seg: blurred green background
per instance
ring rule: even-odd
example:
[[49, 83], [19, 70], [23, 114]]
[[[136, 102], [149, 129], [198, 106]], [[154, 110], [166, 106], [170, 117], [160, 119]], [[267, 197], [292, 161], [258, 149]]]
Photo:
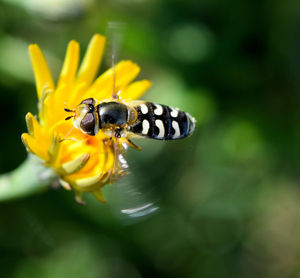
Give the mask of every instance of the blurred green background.
[[[37, 112], [34, 80], [28, 56], [27, 48], [30, 43], [38, 43], [45, 54], [55, 78], [57, 78], [68, 41], [75, 39], [80, 42], [82, 54], [94, 32], [106, 34], [108, 21], [124, 22], [122, 47], [117, 59], [132, 59], [143, 68], [140, 77], [152, 80], [153, 86], [143, 99], [179, 107], [193, 115], [197, 120], [197, 128], [193, 137], [177, 142], [157, 142], [149, 140], [138, 140], [144, 151], [131, 150], [126, 154], [133, 174], [119, 184], [114, 185], [107, 191], [108, 205], [99, 204], [93, 197], [86, 197], [87, 206], [79, 206], [74, 200], [73, 194], [64, 190], [54, 190], [17, 200], [0, 203], [0, 277], [52, 277], [193, 277], [281, 277], [300, 277], [300, 227], [299, 150], [300, 132], [299, 120], [300, 82], [300, 0], [246, 0], [242, 1], [234, 0], [109, 0], [105, 1], [81, 0], [1, 0], [0, 5], [0, 98], [1, 143], [0, 172], [4, 173], [17, 167], [27, 156], [19, 136], [26, 130], [24, 116], [28, 111]], [[121, 214], [120, 209], [131, 207], [131, 202], [152, 202], [160, 209], [151, 215], [134, 219]], [[110, 58], [107, 54], [101, 70], [110, 66]]]

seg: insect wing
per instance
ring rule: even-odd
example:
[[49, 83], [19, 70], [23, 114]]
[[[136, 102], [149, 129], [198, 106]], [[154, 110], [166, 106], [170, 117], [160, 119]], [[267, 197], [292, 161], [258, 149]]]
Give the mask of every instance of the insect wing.
[[[132, 169], [132, 171], [129, 171], [129, 167], [127, 162], [124, 156], [121, 152], [119, 144], [118, 148], [114, 148], [120, 152], [115, 154], [117, 159], [115, 165], [115, 173], [121, 173], [124, 175], [119, 179], [114, 181], [112, 185], [104, 188], [106, 198], [111, 209], [116, 216], [125, 224], [130, 224], [138, 222], [153, 214], [159, 210], [159, 206], [156, 206], [152, 192], [148, 189], [146, 189], [146, 185], [141, 182], [138, 176], [138, 173]], [[132, 162], [129, 163], [132, 165]]]
[[108, 48], [106, 61], [111, 65], [111, 66], [113, 74], [112, 87], [112, 91], [111, 95], [113, 99], [118, 99], [118, 88], [116, 88], [116, 78], [115, 65], [118, 60], [119, 53], [121, 52], [121, 47], [123, 43], [125, 23], [114, 21], [112, 21], [108, 23], [106, 34], [106, 35], [108, 43], [107, 49]]

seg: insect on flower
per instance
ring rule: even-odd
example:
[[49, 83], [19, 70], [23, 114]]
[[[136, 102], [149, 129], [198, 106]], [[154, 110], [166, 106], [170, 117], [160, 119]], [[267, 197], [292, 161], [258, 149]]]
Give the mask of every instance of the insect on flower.
[[[68, 190], [74, 189], [77, 202], [82, 202], [82, 193], [92, 193], [98, 200], [105, 202], [101, 188], [127, 174], [127, 163], [122, 160], [124, 151], [128, 145], [135, 148], [141, 149], [131, 141], [131, 137], [138, 136], [167, 140], [184, 138], [193, 132], [195, 124], [194, 119], [186, 113], [167, 106], [137, 100], [152, 84], [147, 80], [133, 81], [141, 70], [136, 64], [130, 61], [121, 61], [95, 79], [104, 52], [105, 38], [97, 33], [91, 41], [79, 69], [79, 45], [75, 40], [69, 43], [65, 59], [57, 85], [55, 85], [46, 61], [39, 47], [35, 44], [30, 46], [29, 50], [34, 72], [39, 101], [38, 106], [39, 110], [38, 117], [34, 117], [30, 112], [26, 116], [28, 133], [22, 134], [22, 139], [27, 151], [39, 157], [47, 167], [51, 168], [58, 178], [62, 186]], [[67, 118], [73, 121], [66, 121], [66, 112], [74, 113]]]

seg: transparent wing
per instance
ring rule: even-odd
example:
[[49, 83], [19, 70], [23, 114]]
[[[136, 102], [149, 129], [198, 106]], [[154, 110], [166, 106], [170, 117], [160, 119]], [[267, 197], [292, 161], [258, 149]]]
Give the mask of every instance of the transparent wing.
[[111, 57], [113, 56], [118, 60], [122, 45], [123, 45], [124, 33], [124, 32], [126, 25], [125, 23], [118, 21], [109, 21], [107, 25], [106, 33], [107, 43], [107, 52], [106, 50], [107, 56], [107, 63], [110, 64], [111, 62]]
[[112, 185], [104, 188], [105, 192], [105, 197], [108, 202], [107, 202], [114, 214], [125, 224], [131, 224], [142, 220], [152, 215], [159, 210], [153, 189], [150, 185], [146, 183], [142, 176], [140, 176], [137, 168], [135, 170], [134, 161], [130, 161], [130, 165], [133, 165], [129, 171], [129, 166], [121, 150], [124, 146], [120, 147], [118, 142], [117, 155], [117, 159], [115, 165], [115, 173], [123, 173], [124, 175], [120, 179], [116, 179]]
[[112, 92], [112, 96], [113, 100], [118, 98], [117, 92], [115, 86], [116, 80], [115, 69], [115, 65], [118, 60], [119, 62], [119, 55], [121, 51], [121, 48], [123, 44], [124, 34], [125, 24], [121, 22], [115, 21], [110, 21], [112, 22], [108, 22], [107, 31], [106, 29], [107, 44], [107, 48], [106, 55], [107, 64], [111, 65], [113, 72], [113, 81]]

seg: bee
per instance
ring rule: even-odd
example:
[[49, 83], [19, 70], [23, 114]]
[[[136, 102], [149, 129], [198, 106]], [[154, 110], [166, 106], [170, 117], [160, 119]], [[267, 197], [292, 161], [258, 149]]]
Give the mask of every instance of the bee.
[[65, 111], [75, 113], [71, 116], [65, 119], [73, 118], [73, 126], [86, 134], [92, 136], [96, 135], [100, 130], [110, 137], [127, 139], [130, 145], [138, 149], [141, 149], [133, 143], [129, 138], [136, 137], [144, 137], [159, 140], [175, 140], [184, 138], [189, 136], [194, 132], [195, 126], [195, 119], [187, 113], [176, 108], [151, 102], [143, 101], [122, 101], [118, 99], [103, 101], [96, 105], [96, 100], [92, 98], [84, 99], [74, 110], [65, 109]]

